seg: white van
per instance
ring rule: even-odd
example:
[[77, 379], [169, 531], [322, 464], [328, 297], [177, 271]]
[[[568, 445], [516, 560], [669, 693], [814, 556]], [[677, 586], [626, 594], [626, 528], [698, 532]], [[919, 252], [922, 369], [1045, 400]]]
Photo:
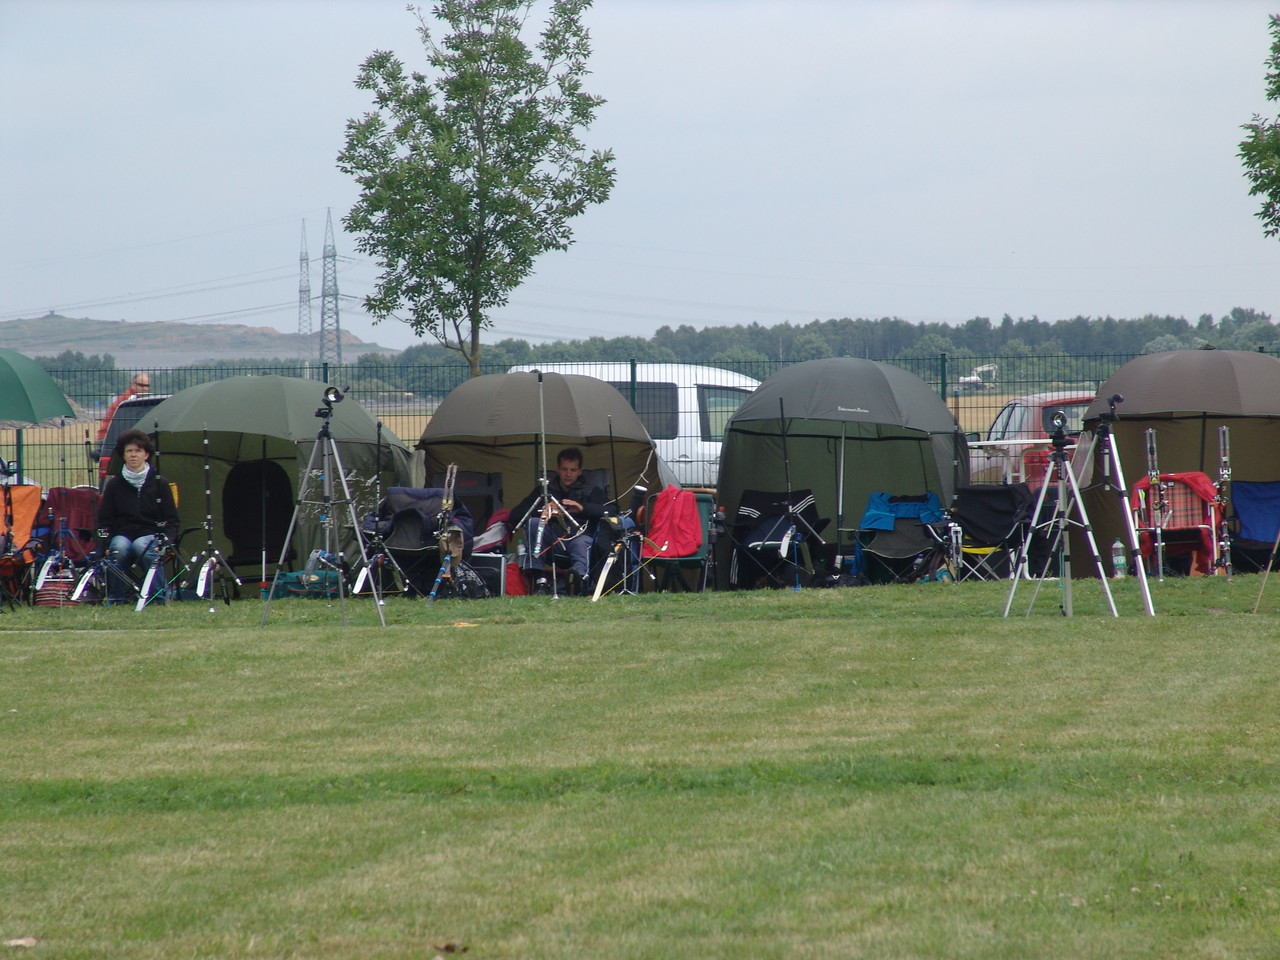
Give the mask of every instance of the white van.
[[590, 376], [607, 382], [620, 391], [637, 412], [661, 455], [683, 486], [714, 487], [717, 482], [722, 439], [727, 420], [760, 382], [751, 377], [712, 367], [673, 363], [588, 362], [560, 362], [512, 366], [508, 372], [542, 371]]

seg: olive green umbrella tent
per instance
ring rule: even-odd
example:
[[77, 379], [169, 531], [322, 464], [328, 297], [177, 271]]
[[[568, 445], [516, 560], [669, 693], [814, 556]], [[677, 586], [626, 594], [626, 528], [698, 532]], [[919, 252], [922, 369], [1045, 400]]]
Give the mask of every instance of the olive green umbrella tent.
[[[265, 551], [267, 564], [274, 564], [301, 492], [301, 482], [324, 419], [316, 413], [331, 408], [328, 424], [359, 518], [376, 509], [378, 465], [383, 489], [409, 482], [409, 450], [351, 397], [327, 407], [323, 401], [325, 385], [313, 380], [272, 375], [235, 377], [190, 387], [161, 402], [138, 426], [155, 437], [159, 470], [179, 487], [179, 511], [183, 529], [189, 531], [182, 544], [183, 554], [194, 554], [205, 546], [205, 518], [212, 514], [214, 546], [235, 566], [259, 564]], [[315, 516], [301, 516], [290, 552], [302, 557], [320, 544], [319, 510], [308, 508]], [[357, 542], [346, 511], [334, 511], [339, 544], [349, 557]], [[308, 500], [320, 498], [319, 478], [308, 486]], [[335, 496], [342, 497], [341, 484], [335, 484]]]
[[610, 493], [625, 509], [631, 491], [638, 485], [654, 490], [672, 480], [641, 420], [619, 391], [608, 383], [592, 377], [536, 371], [479, 376], [462, 383], [443, 400], [415, 446], [423, 452], [428, 483], [455, 462], [460, 470], [499, 476], [504, 504], [511, 507], [533, 489], [544, 466], [553, 471], [558, 450], [575, 445], [583, 451], [583, 469], [607, 469], [611, 478]]
[[885, 492], [895, 495], [936, 494], [943, 505], [949, 503], [957, 487], [968, 482], [967, 441], [944, 402], [922, 379], [899, 367], [861, 358], [829, 358], [798, 363], [783, 369], [762, 383], [737, 409], [726, 425], [718, 497], [728, 516], [733, 517], [746, 491], [812, 490], [819, 519], [828, 521], [826, 539], [857, 526], [872, 493]]
[[[0, 421], [7, 421], [17, 425], [35, 424], [56, 417], [74, 417], [74, 413], [65, 395], [52, 378], [36, 361], [10, 349], [0, 347]], [[22, 476], [22, 429], [18, 426], [16, 455], [18, 476]]]
[[[1109, 397], [1120, 396], [1111, 430], [1112, 441], [1128, 486], [1148, 473], [1146, 431], [1154, 430], [1156, 464], [1161, 473], [1203, 472], [1213, 481], [1220, 478], [1221, 453], [1228, 452], [1231, 482], [1280, 482], [1280, 357], [1249, 351], [1201, 349], [1162, 352], [1138, 357], [1121, 366], [1099, 390], [1098, 397], [1084, 414], [1084, 427], [1074, 465], [1084, 491], [1082, 497], [1098, 544], [1105, 544], [1122, 535], [1124, 529], [1118, 496], [1101, 488], [1103, 448], [1093, 439], [1109, 407]], [[1219, 450], [1219, 431], [1227, 427], [1228, 451]]]

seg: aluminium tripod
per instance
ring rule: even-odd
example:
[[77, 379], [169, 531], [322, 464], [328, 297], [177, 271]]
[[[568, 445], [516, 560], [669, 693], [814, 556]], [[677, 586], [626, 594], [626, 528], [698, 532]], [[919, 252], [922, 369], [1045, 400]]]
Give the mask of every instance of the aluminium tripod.
[[[369, 562], [363, 539], [359, 536], [360, 524], [338, 449], [330, 428], [334, 405], [343, 400], [348, 388], [326, 387], [322, 395], [324, 405], [315, 412], [321, 423], [302, 478], [297, 504], [290, 521], [280, 553], [281, 558], [287, 556], [304, 506], [319, 506], [322, 547], [313, 551], [307, 565], [309, 571], [314, 565], [335, 571], [343, 626], [347, 624], [346, 607], [345, 571], [341, 551], [334, 549], [336, 543], [334, 509], [344, 505], [351, 528], [356, 534], [356, 541], [363, 565], [368, 568]], [[260, 627], [266, 624], [272, 600], [278, 588], [284, 560], [279, 562], [265, 601]], [[386, 626], [380, 587], [375, 576], [370, 582], [380, 623]], [[308, 499], [318, 457], [320, 461], [319, 477], [321, 490], [319, 499]], [[343, 495], [341, 499], [335, 499], [334, 472], [340, 481]]]
[[382, 504], [382, 436], [383, 424], [379, 419], [376, 429], [375, 512], [372, 516], [372, 523], [367, 523], [360, 531], [367, 543], [366, 550], [367, 562], [358, 573], [352, 590], [352, 594], [360, 594], [366, 579], [379, 578], [379, 583], [385, 590], [384, 567], [389, 567], [399, 576], [403, 591], [407, 594], [410, 588], [409, 578], [386, 544], [379, 521]]
[[[1050, 530], [1050, 556], [1057, 554], [1062, 594], [1061, 609], [1063, 616], [1072, 616], [1072, 576], [1070, 552], [1070, 530], [1073, 526], [1083, 531], [1112, 617], [1119, 616], [1076, 477], [1066, 450], [1068, 443], [1065, 433], [1066, 416], [1060, 411], [1053, 411], [1051, 438], [1053, 447], [1032, 515], [1032, 525], [1017, 554], [1013, 578], [1003, 615], [1009, 615], [1020, 578], [1029, 577], [1028, 551], [1037, 530]], [[1103, 487], [1117, 492], [1128, 544], [1134, 558], [1140, 558], [1137, 531], [1128, 505], [1123, 472], [1118, 452], [1114, 446], [1111, 429], [1116, 417], [1115, 406], [1124, 399], [1118, 393], [1108, 399], [1109, 412], [1102, 414], [1082, 463], [1091, 464], [1097, 447], [1101, 449], [1103, 461]], [[1146, 615], [1154, 615], [1149, 585], [1141, 561], [1133, 564], [1140, 586]], [[1052, 482], [1057, 494], [1053, 517], [1045, 521], [1039, 521]], [[1048, 563], [1035, 577], [1037, 584], [1027, 611], [1028, 616], [1038, 592], [1048, 574]]]
[[[527, 552], [529, 569], [536, 570], [533, 564], [541, 561], [544, 553], [550, 553], [556, 542], [571, 539], [585, 532], [587, 525], [578, 521], [549, 490], [550, 479], [547, 460], [545, 411], [543, 393], [544, 381], [542, 371], [537, 370], [539, 409], [539, 433], [538, 444], [541, 462], [541, 469], [536, 482], [540, 492], [524, 515], [516, 523], [514, 529], [525, 530], [528, 522], [536, 516], [536, 527], [534, 541]], [[566, 534], [544, 547], [548, 526], [554, 519], [565, 528]], [[558, 599], [558, 580], [553, 570], [550, 579], [552, 598]]]

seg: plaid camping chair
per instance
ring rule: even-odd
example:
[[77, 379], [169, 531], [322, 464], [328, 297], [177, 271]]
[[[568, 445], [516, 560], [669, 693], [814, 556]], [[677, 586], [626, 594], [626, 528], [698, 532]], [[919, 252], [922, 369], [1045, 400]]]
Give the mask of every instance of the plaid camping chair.
[[1160, 473], [1154, 486], [1150, 476], [1144, 476], [1133, 484], [1130, 494], [1130, 506], [1139, 536], [1139, 551], [1149, 573], [1160, 577], [1165, 571], [1157, 568], [1162, 556], [1166, 563], [1170, 556], [1188, 559], [1185, 572], [1194, 577], [1214, 573], [1219, 567], [1218, 531], [1221, 521], [1221, 509], [1214, 484], [1204, 472]]

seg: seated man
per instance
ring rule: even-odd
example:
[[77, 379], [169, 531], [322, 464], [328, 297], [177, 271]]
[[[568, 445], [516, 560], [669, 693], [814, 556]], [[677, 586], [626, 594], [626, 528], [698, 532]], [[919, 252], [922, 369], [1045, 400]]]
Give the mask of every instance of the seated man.
[[540, 485], [511, 510], [511, 516], [518, 521], [526, 518], [526, 569], [535, 577], [533, 586], [535, 594], [549, 592], [548, 580], [539, 573], [545, 570], [547, 558], [555, 547], [557, 554], [567, 554], [573, 575], [583, 589], [589, 579], [591, 546], [597, 523], [606, 512], [606, 492], [598, 487], [588, 486], [583, 475], [581, 451], [574, 446], [561, 450], [557, 456], [556, 474], [547, 483], [545, 503], [539, 503], [544, 493]]

